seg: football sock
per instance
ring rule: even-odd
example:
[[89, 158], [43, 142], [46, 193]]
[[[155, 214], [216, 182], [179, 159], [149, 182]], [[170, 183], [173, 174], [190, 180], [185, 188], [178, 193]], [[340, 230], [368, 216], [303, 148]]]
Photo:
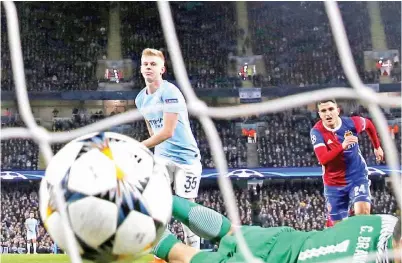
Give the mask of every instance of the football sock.
[[172, 213], [174, 218], [181, 222], [189, 228], [195, 234], [205, 239], [217, 242], [228, 233], [231, 227], [231, 223], [229, 219], [217, 212], [213, 210], [185, 199], [177, 196], [173, 196], [173, 209]]
[[30, 251], [31, 245], [29, 242], [27, 245], [27, 252], [29, 255]]
[[33, 243], [33, 253], [36, 253], [36, 243]]
[[186, 244], [194, 248], [199, 250], [200, 248], [200, 237], [193, 233], [186, 225], [182, 223], [183, 230], [185, 238], [185, 240]]
[[175, 244], [180, 243], [180, 242], [167, 228], [162, 236], [162, 237], [157, 244], [152, 250], [152, 253], [159, 258], [168, 261], [168, 256], [170, 251], [173, 247]]

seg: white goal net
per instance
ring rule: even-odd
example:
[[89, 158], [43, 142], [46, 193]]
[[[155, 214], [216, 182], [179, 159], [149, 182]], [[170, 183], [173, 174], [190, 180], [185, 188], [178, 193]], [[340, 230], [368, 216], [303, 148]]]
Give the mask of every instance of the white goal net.
[[[247, 115], [276, 112], [305, 105], [315, 101], [332, 98], [357, 99], [368, 108], [379, 132], [387, 157], [387, 164], [391, 171], [390, 175], [394, 193], [400, 208], [402, 204], [401, 189], [402, 191], [401, 175], [396, 171], [400, 170], [399, 160], [396, 148], [391, 137], [388, 132], [386, 120], [380, 109], [379, 105], [401, 107], [401, 98], [383, 97], [364, 85], [358, 75], [346, 34], [341, 15], [336, 2], [332, 1], [326, 1], [325, 6], [344, 71], [353, 88], [331, 88], [289, 96], [282, 98], [256, 104], [227, 107], [209, 107], [197, 97], [189, 82], [177, 37], [168, 1], [158, 1], [158, 8], [165, 37], [176, 78], [187, 100], [189, 113], [197, 117], [202, 125], [209, 143], [215, 164], [219, 174], [219, 184], [230, 219], [235, 224], [240, 224], [232, 186], [230, 180], [225, 176], [228, 172], [227, 165], [220, 138], [211, 118], [229, 119]], [[138, 120], [142, 118], [141, 114], [136, 110], [131, 111], [108, 118], [87, 126], [68, 132], [51, 133], [37, 125], [32, 114], [27, 94], [17, 12], [14, 3], [10, 1], [2, 1], [6, 14], [8, 34], [16, 96], [21, 117], [27, 128], [6, 128], [1, 131], [1, 140], [16, 138], [32, 139], [38, 144], [47, 164], [51, 160], [52, 156], [51, 144], [66, 142], [88, 133], [103, 130], [113, 126]], [[67, 251], [72, 262], [77, 263], [81, 261], [77, 247], [74, 241], [73, 234], [67, 223], [64, 198], [58, 190], [57, 199], [57, 205], [62, 209], [61, 214], [67, 237], [69, 241]], [[262, 262], [253, 257], [246, 244], [240, 231], [235, 234], [239, 242], [239, 248], [245, 256], [246, 262]], [[376, 261], [377, 253], [369, 254], [366, 262]], [[352, 259], [343, 258], [333, 262], [352, 262]], [[388, 258], [394, 258], [393, 252]]]

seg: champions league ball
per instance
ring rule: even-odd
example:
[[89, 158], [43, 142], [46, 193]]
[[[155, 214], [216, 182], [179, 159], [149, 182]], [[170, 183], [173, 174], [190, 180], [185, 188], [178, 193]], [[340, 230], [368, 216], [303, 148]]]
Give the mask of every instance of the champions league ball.
[[55, 201], [55, 191], [60, 188], [67, 204], [66, 210], [69, 224], [72, 230], [81, 255], [85, 259], [97, 262], [110, 262], [124, 260], [132, 260], [149, 253], [152, 247], [156, 244], [163, 233], [171, 217], [172, 203], [172, 195], [170, 186], [166, 175], [167, 171], [165, 167], [155, 163], [152, 153], [144, 146], [137, 141], [126, 136], [115, 133], [106, 132], [92, 134], [73, 140], [62, 148], [52, 159], [47, 168], [40, 187], [40, 214], [46, 229], [60, 248], [66, 249], [66, 239], [58, 208]]

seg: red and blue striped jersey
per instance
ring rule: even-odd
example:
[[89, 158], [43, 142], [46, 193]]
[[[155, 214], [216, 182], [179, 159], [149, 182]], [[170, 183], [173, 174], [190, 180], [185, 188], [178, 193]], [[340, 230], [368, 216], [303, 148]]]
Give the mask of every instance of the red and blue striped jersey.
[[358, 144], [352, 144], [347, 149], [343, 149], [342, 143], [346, 137], [351, 135], [356, 136], [363, 131], [367, 131], [368, 134], [376, 150], [380, 145], [375, 127], [369, 119], [364, 118], [356, 116], [358, 117], [340, 117], [340, 124], [333, 129], [324, 126], [323, 122], [321, 120], [317, 122], [310, 132], [311, 141], [316, 155], [323, 168], [323, 177], [324, 185], [331, 186], [343, 186], [347, 185], [351, 182], [357, 180], [362, 179], [368, 176], [368, 172], [366, 163], [362, 155]]

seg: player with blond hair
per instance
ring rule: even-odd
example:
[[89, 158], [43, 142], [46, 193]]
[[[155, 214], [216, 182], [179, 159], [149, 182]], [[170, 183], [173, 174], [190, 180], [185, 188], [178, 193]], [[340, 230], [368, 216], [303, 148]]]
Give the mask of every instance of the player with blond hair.
[[[165, 64], [165, 59], [163, 53], [158, 50], [148, 48], [142, 51], [141, 64], [141, 73], [145, 81], [146, 87], [140, 91], [135, 100], [135, 104], [143, 116], [145, 120], [150, 136], [150, 137], [142, 142], [147, 148], [154, 148], [154, 153], [157, 160], [166, 165], [169, 172], [169, 178], [173, 184], [175, 194], [181, 197], [194, 201], [198, 194], [199, 185], [201, 178], [202, 169], [200, 153], [191, 129], [185, 99], [180, 90], [173, 84], [163, 79], [163, 75], [166, 71]], [[188, 227], [183, 224], [183, 228], [186, 243], [192, 247], [199, 249], [200, 245], [200, 238], [194, 234]]]

